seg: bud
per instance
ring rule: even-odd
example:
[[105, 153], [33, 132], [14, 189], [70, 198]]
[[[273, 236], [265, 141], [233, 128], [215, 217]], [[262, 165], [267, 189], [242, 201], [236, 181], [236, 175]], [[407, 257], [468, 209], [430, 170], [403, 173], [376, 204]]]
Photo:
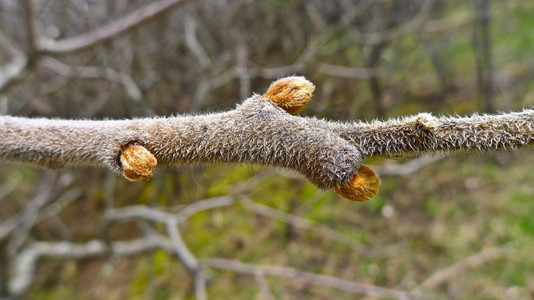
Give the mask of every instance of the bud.
[[373, 170], [366, 166], [362, 165], [357, 172], [350, 181], [343, 185], [336, 187], [335, 188], [336, 193], [342, 197], [352, 201], [365, 201], [369, 200], [378, 194], [378, 192], [380, 185], [380, 180]]
[[145, 181], [149, 179], [154, 173], [157, 165], [157, 160], [151, 152], [150, 152], [144, 147], [140, 145], [133, 144], [125, 147], [121, 152], [120, 157], [120, 161], [121, 169], [123, 176], [127, 179], [131, 181]]
[[308, 80], [301, 76], [292, 76], [290, 77], [286, 77], [273, 82], [264, 95], [264, 97], [268, 99], [290, 113], [295, 113], [303, 109], [307, 105], [316, 87]]

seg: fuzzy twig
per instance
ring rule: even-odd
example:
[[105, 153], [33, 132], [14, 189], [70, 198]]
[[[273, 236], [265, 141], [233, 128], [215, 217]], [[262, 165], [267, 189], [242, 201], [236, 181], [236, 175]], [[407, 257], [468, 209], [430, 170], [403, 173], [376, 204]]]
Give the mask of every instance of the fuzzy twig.
[[350, 293], [356, 293], [368, 295], [372, 297], [384, 298], [407, 299], [421, 299], [421, 294], [394, 289], [380, 287], [372, 285], [349, 281], [336, 277], [325, 275], [321, 275], [312, 273], [289, 267], [284, 267], [265, 265], [257, 265], [245, 263], [240, 261], [220, 258], [206, 258], [201, 260], [202, 265], [211, 268], [233, 271], [239, 274], [254, 275], [259, 273], [264, 276], [274, 276], [289, 279], [308, 284], [325, 286], [335, 288]]
[[35, 119], [4, 116], [0, 117], [0, 159], [31, 163], [54, 168], [70, 165], [89, 165], [104, 166], [120, 172], [129, 179], [141, 181], [150, 178], [157, 164], [168, 165], [199, 163], [242, 163], [268, 165], [293, 169], [303, 174], [320, 188], [335, 188], [340, 195], [353, 200], [366, 200], [377, 194], [379, 179], [371, 169], [361, 165], [364, 159], [373, 156], [393, 156], [431, 152], [514, 149], [533, 143], [534, 138], [534, 110], [506, 114], [463, 117], [435, 117], [426, 113], [395, 120], [383, 121], [342, 123], [295, 116], [287, 113], [303, 109], [315, 87], [301, 77], [289, 77], [275, 82], [264, 96], [256, 95], [246, 100], [233, 111], [205, 115], [106, 121]]
[[521, 112], [506, 113], [495, 115], [475, 115], [468, 117], [435, 117], [427, 113], [395, 120], [351, 123], [336, 123], [330, 124], [331, 128], [360, 149], [365, 157], [378, 156], [391, 156], [406, 155], [431, 152], [507, 150], [513, 150], [532, 143], [534, 139], [534, 110], [525, 110]]

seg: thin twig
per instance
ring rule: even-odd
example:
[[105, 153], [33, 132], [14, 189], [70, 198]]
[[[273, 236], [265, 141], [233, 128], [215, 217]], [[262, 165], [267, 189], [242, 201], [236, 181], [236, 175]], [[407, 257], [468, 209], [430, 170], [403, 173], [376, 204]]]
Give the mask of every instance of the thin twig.
[[13, 262], [13, 274], [9, 283], [10, 292], [14, 295], [18, 295], [26, 290], [33, 278], [37, 261], [42, 257], [51, 257], [65, 259], [70, 258], [75, 259], [79, 259], [88, 257], [103, 256], [111, 254], [118, 256], [129, 256], [159, 248], [165, 250], [170, 253], [174, 253], [174, 246], [170, 241], [154, 236], [125, 242], [119, 241], [113, 243], [109, 249], [104, 241], [93, 240], [83, 244], [79, 244], [68, 242], [35, 242], [16, 255]]
[[194, 278], [194, 282], [195, 286], [194, 285], [195, 290], [195, 294], [196, 300], [206, 300], [207, 298], [207, 279], [204, 273], [200, 270], [199, 270]]
[[184, 241], [180, 232], [178, 229], [178, 222], [174, 219], [168, 219], [166, 223], [166, 228], [172, 242], [175, 251], [174, 251], [178, 258], [186, 268], [189, 272], [195, 283], [194, 286], [197, 299], [202, 300], [207, 299], [206, 284], [206, 278], [200, 265], [197, 259], [191, 252]]
[[37, 190], [37, 192], [34, 198], [30, 200], [24, 209], [17, 217], [16, 222], [16, 226], [10, 234], [10, 240], [7, 249], [9, 255], [12, 256], [17, 252], [26, 240], [37, 219], [42, 208], [50, 201], [51, 201], [54, 189], [54, 176], [46, 176], [42, 181]]
[[114, 83], [121, 84], [124, 88], [128, 95], [133, 101], [138, 102], [142, 100], [142, 92], [131, 76], [124, 73], [118, 72], [108, 67], [70, 66], [58, 60], [51, 57], [45, 57], [41, 60], [40, 65], [64, 77], [88, 79], [104, 79]]
[[426, 22], [435, 3], [435, 0], [424, 0], [415, 16], [408, 22], [400, 25], [392, 29], [385, 30], [381, 32], [368, 33], [362, 34], [355, 34], [355, 38], [365, 45], [377, 45], [393, 39], [399, 36], [411, 33], [420, 31], [424, 26]]
[[163, 210], [142, 205], [134, 205], [122, 208], [111, 208], [106, 211], [106, 219], [110, 221], [115, 221], [136, 219], [140, 218], [156, 222], [165, 223], [169, 220], [173, 220], [177, 222], [177, 224], [184, 222], [193, 215], [200, 212], [232, 205], [236, 201], [234, 197], [226, 196], [216, 197], [197, 201], [185, 207], [177, 213], [170, 213]]
[[23, 19], [25, 27], [26, 35], [26, 48], [27, 46], [26, 55], [28, 60], [30, 64], [33, 64], [38, 57], [37, 52], [36, 38], [35, 27], [35, 23], [32, 4], [32, 0], [21, 0], [20, 2], [22, 7], [23, 13]]
[[23, 82], [30, 73], [30, 65], [27, 58], [21, 55], [16, 55], [9, 64], [0, 69], [0, 95], [7, 95], [19, 84]]
[[324, 224], [317, 224], [311, 220], [287, 213], [250, 200], [241, 200], [240, 202], [243, 206], [246, 209], [257, 214], [276, 220], [290, 224], [295, 227], [306, 230], [312, 231], [315, 233], [319, 234], [325, 238], [342, 244], [351, 247], [351, 248], [359, 251], [363, 251], [363, 245], [356, 240], [351, 238], [336, 230]]
[[489, 261], [501, 258], [513, 252], [514, 250], [508, 247], [494, 247], [485, 249], [480, 252], [464, 258], [445, 268], [437, 271], [420, 284], [419, 289], [432, 290], [437, 288], [442, 284], [452, 279], [457, 278], [462, 273], [468, 269], [475, 268], [488, 262]]
[[258, 270], [254, 275], [254, 276], [259, 287], [261, 296], [263, 300], [275, 300], [275, 298], [270, 291], [270, 289], [267, 280], [266, 281], [264, 274], [260, 271], [262, 270]]
[[122, 208], [112, 208], [106, 210], [105, 219], [109, 221], [117, 221], [137, 219], [143, 219], [163, 223], [167, 222], [168, 219], [176, 218], [175, 214], [172, 214], [156, 208], [152, 208], [147, 206], [141, 205], [133, 205]]
[[444, 158], [444, 155], [437, 154], [424, 155], [420, 157], [411, 160], [405, 163], [401, 164], [389, 161], [380, 165], [374, 166], [375, 172], [379, 175], [391, 175], [408, 176], [413, 174], [422, 168], [428, 165], [438, 161]]
[[293, 279], [297, 281], [309, 284], [326, 286], [338, 289], [350, 293], [363, 294], [375, 297], [390, 297], [398, 299], [420, 299], [420, 294], [394, 289], [385, 288], [372, 285], [359, 283], [346, 280], [336, 277], [325, 275], [319, 275], [289, 267], [283, 267], [263, 265], [257, 265], [245, 263], [239, 261], [220, 258], [215, 258], [207, 259], [201, 259], [201, 264], [207, 267], [233, 271], [240, 274], [250, 275], [254, 275], [260, 272], [267, 276], [274, 276]]
[[193, 215], [203, 211], [229, 206], [236, 202], [235, 196], [223, 196], [219, 197], [210, 198], [198, 201], [197, 201], [187, 206], [178, 212], [177, 216], [178, 216], [179, 220], [184, 220], [189, 218]]
[[[200, 266], [197, 259], [188, 248], [178, 228], [179, 223], [186, 221], [191, 216], [202, 211], [223, 207], [233, 204], [235, 200], [229, 197], [220, 197], [198, 201], [186, 207], [176, 214], [173, 214], [145, 206], [137, 206], [118, 209], [109, 209], [106, 213], [106, 219], [112, 221], [141, 218], [165, 224], [169, 236], [172, 242], [173, 252], [186, 268], [189, 272], [195, 283], [195, 294], [197, 299], [207, 299], [206, 284], [206, 276]], [[157, 235], [153, 232], [148, 235]]]
[[166, 228], [176, 253], [179, 259], [191, 274], [194, 279], [195, 275], [199, 270], [199, 264], [195, 256], [191, 252], [188, 248], [183, 239], [178, 229], [178, 223], [173, 219], [168, 219], [166, 223]]
[[[0, 202], [8, 195], [15, 190], [16, 190], [19, 185], [23, 180], [23, 176], [20, 173], [12, 172], [8, 178], [0, 185]], [[0, 234], [1, 238], [2, 234]]]
[[[242, 98], [246, 97], [250, 95], [251, 77], [247, 69], [249, 51], [246, 43], [243, 38], [239, 38], [236, 51], [236, 66], [235, 68], [239, 78], [240, 84], [240, 95]], [[242, 36], [242, 34], [239, 35]]]
[[74, 52], [106, 42], [139, 26], [165, 13], [169, 13], [176, 6], [185, 4], [188, 0], [160, 0], [146, 5], [102, 27], [86, 33], [56, 41], [52, 40], [40, 40], [38, 46], [38, 50], [41, 54], [64, 53]]

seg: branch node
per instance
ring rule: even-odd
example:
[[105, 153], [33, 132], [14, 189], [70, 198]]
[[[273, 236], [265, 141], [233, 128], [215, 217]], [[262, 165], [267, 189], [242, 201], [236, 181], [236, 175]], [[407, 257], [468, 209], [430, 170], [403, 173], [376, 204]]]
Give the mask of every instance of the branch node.
[[430, 113], [421, 113], [416, 116], [416, 120], [419, 125], [424, 129], [430, 131], [432, 131], [436, 129], [438, 125], [438, 119], [435, 117]]
[[136, 181], [140, 182], [148, 180], [154, 174], [157, 164], [157, 160], [155, 156], [143, 146], [136, 142], [134, 143], [130, 143], [122, 147], [118, 159], [118, 165], [120, 168], [121, 172], [125, 178], [131, 181]]

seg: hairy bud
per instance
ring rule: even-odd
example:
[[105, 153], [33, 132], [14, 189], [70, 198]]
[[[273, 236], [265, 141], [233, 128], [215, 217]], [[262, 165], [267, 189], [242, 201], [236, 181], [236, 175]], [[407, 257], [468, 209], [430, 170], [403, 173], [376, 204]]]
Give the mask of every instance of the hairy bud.
[[353, 201], [365, 201], [369, 200], [378, 194], [378, 192], [380, 185], [380, 180], [374, 171], [365, 165], [361, 165], [357, 173], [353, 177], [350, 181], [343, 185], [336, 187], [335, 188], [336, 193], [346, 199]]
[[273, 82], [264, 95], [264, 97], [268, 99], [290, 113], [295, 113], [303, 109], [309, 101], [316, 87], [309, 81], [303, 77], [299, 76], [292, 76], [290, 77], [286, 77]]
[[132, 144], [127, 146], [121, 151], [119, 159], [120, 163], [121, 171], [124, 177], [131, 181], [145, 181], [149, 179], [154, 173], [157, 165], [157, 160], [153, 154], [144, 147], [136, 144]]

